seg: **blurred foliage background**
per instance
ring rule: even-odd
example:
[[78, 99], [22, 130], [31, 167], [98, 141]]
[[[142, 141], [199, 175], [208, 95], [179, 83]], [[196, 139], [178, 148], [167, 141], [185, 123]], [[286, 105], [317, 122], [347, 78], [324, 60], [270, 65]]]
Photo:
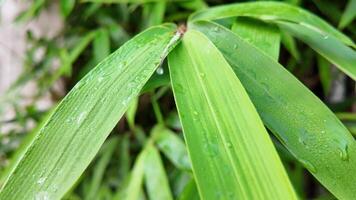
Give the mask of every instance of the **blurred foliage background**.
[[[26, 23], [37, 18], [45, 10], [54, 4], [58, 5], [59, 12], [64, 23], [62, 30], [53, 38], [39, 37], [31, 32], [27, 32], [27, 44], [26, 54], [23, 60], [23, 73], [0, 99], [0, 174], [9, 164], [14, 152], [36, 127], [51, 109], [40, 110], [37, 103], [45, 95], [49, 95], [54, 107], [86, 73], [111, 53], [132, 37], [148, 27], [166, 22], [185, 23], [188, 15], [197, 10], [212, 6], [236, 2], [231, 0], [87, 0], [80, 1], [71, 0], [33, 0], [25, 10], [19, 15], [13, 23]], [[162, 122], [173, 131], [174, 135], [183, 141], [180, 125], [169, 83], [168, 67], [165, 61], [145, 87], [139, 99], [131, 106], [126, 115], [117, 125], [95, 159], [77, 183], [67, 195], [66, 199], [112, 199], [126, 184], [135, 161], [152, 129], [158, 122]], [[356, 135], [356, 87], [355, 82], [340, 72], [330, 63], [316, 54], [313, 50], [283, 32], [279, 61], [334, 111], [354, 135]], [[353, 19], [356, 13], [356, 1], [300, 0], [285, 0], [285, 2], [303, 7], [326, 20], [354, 40], [356, 39], [356, 27]], [[334, 199], [331, 195], [305, 170], [277, 140], [273, 140], [297, 192], [304, 199]], [[181, 198], [182, 191], [190, 188], [192, 176], [189, 169], [176, 167], [168, 161], [169, 157], [161, 156], [175, 198]], [[30, 96], [23, 97], [21, 92], [29, 82], [35, 82], [37, 90]], [[1, 118], [9, 109], [17, 113], [11, 118]], [[174, 145], [168, 143], [161, 146], [167, 154], [167, 146]], [[145, 200], [145, 190], [139, 197]], [[26, 105], [20, 102], [27, 97]], [[170, 151], [180, 151], [174, 148]]]

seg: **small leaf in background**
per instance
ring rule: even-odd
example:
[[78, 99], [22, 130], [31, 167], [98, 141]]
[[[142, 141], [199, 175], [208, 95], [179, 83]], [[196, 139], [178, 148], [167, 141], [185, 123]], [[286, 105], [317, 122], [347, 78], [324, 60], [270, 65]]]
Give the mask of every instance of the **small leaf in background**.
[[356, 0], [348, 0], [348, 2], [345, 11], [343, 13], [339, 23], [339, 28], [342, 29], [344, 28], [352, 22], [356, 16]]
[[63, 17], [67, 17], [72, 11], [75, 5], [76, 1], [77, 0], [60, 0], [60, 8], [61, 14]]
[[153, 145], [149, 145], [147, 148], [146, 156], [145, 160], [144, 169], [145, 184], [149, 198], [149, 199], [162, 200], [173, 200], [167, 177], [160, 155], [158, 151]]
[[332, 80], [331, 64], [324, 58], [321, 56], [317, 56], [318, 68], [320, 76], [320, 81], [322, 85], [325, 97], [326, 96], [328, 95], [331, 88]]
[[166, 128], [160, 127], [158, 127], [153, 130], [155, 135], [155, 141], [158, 147], [164, 154], [177, 168], [190, 171], [191, 170], [191, 166], [186, 148], [183, 140], [173, 132], [170, 130]]

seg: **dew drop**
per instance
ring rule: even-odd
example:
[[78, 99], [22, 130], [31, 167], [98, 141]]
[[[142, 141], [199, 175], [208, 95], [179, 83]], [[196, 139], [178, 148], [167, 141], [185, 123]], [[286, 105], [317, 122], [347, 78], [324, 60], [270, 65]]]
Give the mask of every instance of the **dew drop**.
[[325, 35], [324, 34], [323, 39], [328, 39], [329, 37], [329, 35]]
[[46, 178], [47, 177], [40, 177], [42, 178], [38, 179], [37, 183], [40, 185], [41, 185], [45, 182]]
[[238, 45], [236, 44], [235, 43], [233, 47], [235, 50], [238, 49]]
[[200, 73], [200, 77], [204, 78], [205, 77], [205, 73]]
[[101, 76], [99, 77], [97, 78], [99, 79], [97, 79], [99, 83], [103, 81], [104, 78]]
[[157, 68], [156, 72], [158, 75], [162, 75], [164, 73], [164, 69], [162, 67], [158, 67], [160, 68]]
[[185, 92], [184, 88], [181, 84], [177, 84], [175, 87], [176, 91], [179, 93], [180, 93], [184, 94]]
[[195, 111], [192, 113], [196, 116], [199, 114], [197, 113], [199, 112]]
[[50, 199], [49, 196], [48, 192], [44, 191], [40, 191], [40, 192], [36, 194], [35, 199], [36, 200], [49, 200]]
[[311, 163], [305, 160], [300, 160], [300, 161], [310, 172], [314, 173], [318, 172], [317, 171], [314, 165]]
[[206, 153], [209, 157], [216, 157], [218, 155], [219, 151], [218, 146], [215, 144], [211, 142], [206, 142], [208, 143], [204, 144], [204, 148]]
[[321, 133], [324, 134], [325, 132], [325, 130], [322, 130]]
[[219, 31], [219, 27], [214, 27], [213, 31], [218, 32]]
[[227, 142], [226, 145], [228, 148], [232, 148], [232, 144], [229, 142]]
[[342, 144], [339, 149], [340, 153], [339, 151], [340, 158], [344, 161], [347, 161], [349, 159], [348, 152], [347, 153], [348, 146], [346, 142], [342, 143]]
[[82, 112], [82, 114], [81, 112], [77, 119], [77, 124], [80, 124], [83, 120], [86, 114], [86, 112]]

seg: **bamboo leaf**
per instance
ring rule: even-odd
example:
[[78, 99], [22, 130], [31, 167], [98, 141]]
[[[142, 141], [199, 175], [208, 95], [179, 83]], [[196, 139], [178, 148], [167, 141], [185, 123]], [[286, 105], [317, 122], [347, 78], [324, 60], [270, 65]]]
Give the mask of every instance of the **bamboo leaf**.
[[182, 124], [189, 154], [192, 162], [193, 171], [201, 199], [296, 199], [293, 189], [270, 139], [244, 89], [227, 62], [215, 47], [203, 34], [193, 30], [189, 30], [185, 33], [182, 43], [175, 48], [169, 56], [169, 66], [175, 99]]
[[160, 127], [162, 128], [158, 128], [154, 131], [158, 132], [156, 134], [155, 141], [158, 147], [171, 162], [178, 168], [184, 170], [191, 170], [191, 166], [186, 148], [184, 142], [175, 133], [170, 130], [166, 128]]
[[352, 79], [356, 80], [356, 53], [354, 50], [340, 42], [339, 40], [332, 35], [322, 33], [310, 27], [298, 24], [286, 22], [278, 22], [279, 26], [294, 36], [305, 42], [324, 57], [334, 64], [342, 71], [352, 78]]
[[195, 183], [194, 179], [191, 179], [187, 185], [186, 185], [179, 198], [179, 200], [200, 200], [199, 194]]
[[96, 198], [100, 189], [101, 184], [104, 174], [105, 170], [107, 167], [114, 152], [115, 148], [117, 148], [118, 141], [119, 137], [115, 137], [110, 139], [103, 145], [104, 148], [105, 146], [104, 151], [101, 156], [94, 168], [94, 171], [92, 179], [90, 183], [90, 186], [86, 195], [86, 199], [91, 200], [98, 199]]
[[173, 200], [173, 199], [170, 188], [169, 187], [168, 179], [164, 168], [162, 162], [161, 158], [158, 151], [157, 150], [153, 145], [149, 145], [147, 148], [147, 154], [145, 160], [144, 172], [145, 174], [145, 186], [146, 186], [149, 198], [153, 200]]
[[264, 21], [268, 21], [272, 22], [279, 21], [286, 21], [291, 22], [298, 23], [305, 26], [311, 27], [316, 30], [320, 32], [329, 34], [340, 40], [347, 45], [355, 47], [356, 45], [352, 40], [342, 33], [317, 16], [301, 8], [286, 3], [276, 2], [249, 2], [245, 3], [239, 3], [227, 5], [219, 6], [197, 12], [190, 17], [190, 21], [203, 20], [209, 20], [225, 18], [237, 16], [253, 17]]
[[67, 17], [71, 12], [73, 9], [75, 5], [75, 0], [60, 0], [60, 10], [63, 17]]
[[343, 29], [344, 28], [353, 21], [353, 20], [356, 16], [356, 0], [349, 0], [348, 2], [345, 10], [341, 17], [340, 23], [339, 24], [339, 28]]
[[0, 192], [0, 199], [29, 199], [42, 198], [59, 199], [73, 184], [88, 165], [97, 152], [107, 136], [124, 113], [130, 103], [139, 93], [145, 83], [154, 72], [172, 47], [180, 39], [180, 34], [175, 34], [175, 25], [168, 24], [149, 29], [128, 42], [102, 62], [78, 83], [59, 105], [55, 112], [38, 133], [26, 152], [6, 181]]
[[[262, 53], [257, 49], [245, 42], [235, 34], [229, 30], [219, 25], [208, 22], [195, 22], [193, 28], [203, 32], [219, 49], [228, 61], [238, 77], [242, 82], [257, 109], [265, 124], [279, 139], [292, 154], [328, 189], [337, 197], [341, 199], [352, 199], [356, 191], [354, 182], [356, 175], [353, 171], [355, 170], [356, 162], [356, 146], [354, 138], [344, 126], [330, 110], [302, 84], [278, 63]], [[235, 43], [239, 46], [238, 51], [234, 47]]]
[[254, 19], [243, 18], [239, 18], [232, 24], [232, 31], [238, 35], [246, 41], [258, 48], [268, 55], [272, 57], [274, 60], [278, 60], [279, 55], [280, 41], [280, 34], [278, 28], [274, 26]]

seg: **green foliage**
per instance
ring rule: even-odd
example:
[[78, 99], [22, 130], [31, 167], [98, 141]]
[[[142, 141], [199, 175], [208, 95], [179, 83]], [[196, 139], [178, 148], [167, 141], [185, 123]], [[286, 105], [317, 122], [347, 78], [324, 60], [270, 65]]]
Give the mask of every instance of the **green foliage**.
[[[58, 11], [65, 23], [62, 31], [50, 40], [28, 32], [28, 44], [23, 73], [0, 99], [0, 116], [13, 108], [15, 115], [9, 119], [0, 119], [0, 199], [126, 199], [130, 200], [145, 199], [328, 199], [353, 199], [356, 192], [355, 178], [356, 152], [354, 137], [356, 133], [355, 101], [356, 55], [355, 49], [354, 0], [343, 3], [336, 1], [294, 1], [242, 2], [227, 5], [225, 1], [181, 0], [65, 0], [57, 1], [35, 0], [16, 19], [18, 24], [35, 19], [48, 7], [58, 3]], [[49, 95], [54, 103], [51, 109], [41, 109], [36, 105], [44, 95]], [[30, 98], [22, 96], [23, 87], [34, 82], [38, 88]], [[340, 93], [340, 86], [344, 94], [338, 102], [331, 101]], [[30, 100], [30, 105], [23, 106], [22, 99]], [[56, 85], [59, 81], [64, 87], [59, 90]]]

